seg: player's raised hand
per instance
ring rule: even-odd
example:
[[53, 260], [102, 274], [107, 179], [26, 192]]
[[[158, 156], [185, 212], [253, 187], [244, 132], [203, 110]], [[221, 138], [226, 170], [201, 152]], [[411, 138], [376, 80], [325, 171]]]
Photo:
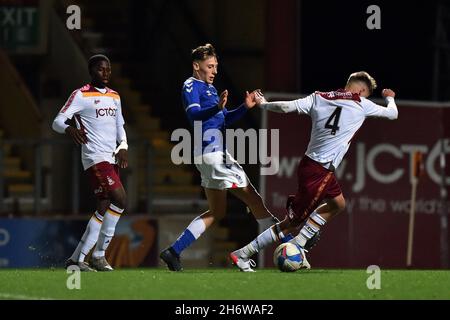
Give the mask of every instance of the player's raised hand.
[[245, 104], [247, 109], [249, 109], [253, 108], [256, 104], [255, 95], [255, 91], [254, 91], [250, 93], [247, 91], [246, 90]]
[[395, 97], [395, 92], [393, 90], [389, 89], [383, 89], [382, 91], [382, 95], [384, 98], [389, 97]]
[[223, 110], [225, 108], [227, 101], [228, 96], [228, 92], [229, 91], [225, 90], [220, 94], [219, 101], [219, 102], [218, 106], [220, 110]]
[[88, 142], [87, 139], [86, 133], [84, 130], [75, 128], [71, 126], [70, 126], [66, 128], [65, 131], [68, 135], [70, 135], [74, 142], [78, 145], [85, 144]]
[[128, 166], [128, 153], [126, 149], [120, 149], [116, 155], [116, 161], [120, 169], [121, 168], [127, 168]]
[[258, 106], [263, 103], [267, 103], [267, 101], [264, 96], [261, 90], [259, 89], [258, 89], [254, 91], [255, 93], [255, 97], [256, 105]]

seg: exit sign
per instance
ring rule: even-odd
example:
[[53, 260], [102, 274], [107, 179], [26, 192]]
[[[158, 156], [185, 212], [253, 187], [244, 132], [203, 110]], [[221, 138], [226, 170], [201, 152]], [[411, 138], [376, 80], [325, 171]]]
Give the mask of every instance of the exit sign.
[[6, 0], [0, 2], [0, 47], [11, 53], [37, 53], [43, 49], [46, 32], [46, 28], [42, 28], [46, 22], [43, 18], [48, 16], [44, 12], [43, 4], [44, 0], [22, 0], [10, 1]]

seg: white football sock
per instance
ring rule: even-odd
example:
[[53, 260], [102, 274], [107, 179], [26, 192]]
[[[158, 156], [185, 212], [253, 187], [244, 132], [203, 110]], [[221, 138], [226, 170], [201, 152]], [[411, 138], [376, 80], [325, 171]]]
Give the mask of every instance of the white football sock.
[[[77, 262], [79, 261], [79, 257], [81, 252], [81, 247], [83, 243], [80, 240], [75, 250], [72, 255], [71, 255], [69, 259], [73, 261]], [[84, 238], [87, 232], [87, 230], [85, 230], [84, 235], [83, 233], [82, 239]]]
[[206, 226], [203, 220], [200, 216], [198, 216], [191, 222], [187, 228], [192, 234], [196, 240], [197, 239], [201, 236], [201, 234], [206, 230]]
[[86, 229], [82, 237], [75, 250], [70, 258], [73, 261], [83, 262], [85, 257], [96, 243], [102, 222], [103, 218], [100, 214], [96, 211], [92, 216], [87, 224]]
[[268, 245], [278, 240], [277, 236], [273, 230], [274, 227], [270, 227], [263, 232], [255, 239], [250, 243], [244, 247], [238, 250], [237, 253], [241, 258], [248, 258], [262, 249]]
[[327, 221], [317, 212], [315, 212], [317, 211], [313, 212], [309, 218], [315, 222], [315, 223], [321, 227], [326, 224]]
[[97, 258], [105, 256], [105, 252], [110, 243], [115, 232], [115, 228], [120, 217], [124, 210], [112, 204], [111, 203], [109, 207], [106, 211], [103, 221], [102, 226], [99, 233], [97, 244], [93, 253], [93, 257]]
[[303, 247], [305, 246], [306, 242], [314, 236], [326, 222], [326, 220], [320, 216], [317, 212], [313, 212], [303, 227], [300, 232], [293, 240], [296, 243], [300, 246]]

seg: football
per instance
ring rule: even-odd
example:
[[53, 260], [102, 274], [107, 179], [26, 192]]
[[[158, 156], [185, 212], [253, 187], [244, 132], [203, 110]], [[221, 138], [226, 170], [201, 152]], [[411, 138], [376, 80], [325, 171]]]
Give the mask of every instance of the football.
[[291, 243], [287, 242], [280, 245], [275, 249], [273, 259], [274, 263], [280, 271], [285, 272], [293, 272], [299, 270], [302, 266], [304, 259], [303, 255], [299, 248], [295, 245]]

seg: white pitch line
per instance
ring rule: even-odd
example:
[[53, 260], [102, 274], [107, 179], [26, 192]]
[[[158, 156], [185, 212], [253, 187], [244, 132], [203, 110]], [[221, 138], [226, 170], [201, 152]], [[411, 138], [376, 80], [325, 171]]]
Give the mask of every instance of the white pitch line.
[[26, 295], [17, 294], [1, 293], [0, 291], [0, 299], [5, 299], [24, 300], [54, 300], [53, 298], [41, 297], [28, 296]]

